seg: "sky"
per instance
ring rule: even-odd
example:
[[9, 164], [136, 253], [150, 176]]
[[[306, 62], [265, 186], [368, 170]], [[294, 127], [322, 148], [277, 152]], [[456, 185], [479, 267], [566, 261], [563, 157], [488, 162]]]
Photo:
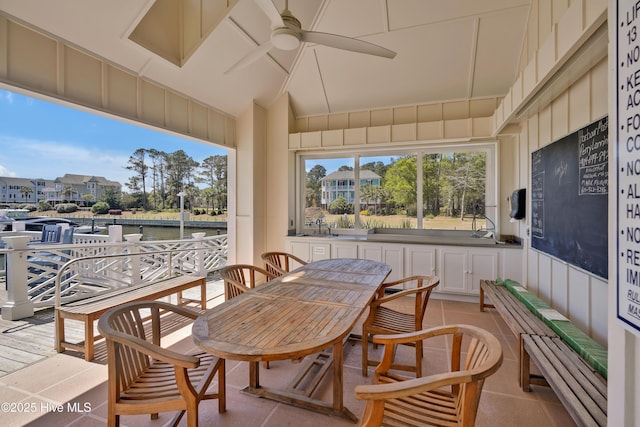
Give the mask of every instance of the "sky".
[[27, 178], [39, 178], [52, 180], [67, 173], [103, 177], [120, 183], [126, 191], [125, 185], [133, 174], [126, 168], [130, 156], [139, 148], [149, 149], [153, 148], [169, 153], [182, 149], [188, 155], [199, 162], [212, 155], [226, 155], [226, 150], [117, 120], [6, 91], [0, 89], [0, 176]]

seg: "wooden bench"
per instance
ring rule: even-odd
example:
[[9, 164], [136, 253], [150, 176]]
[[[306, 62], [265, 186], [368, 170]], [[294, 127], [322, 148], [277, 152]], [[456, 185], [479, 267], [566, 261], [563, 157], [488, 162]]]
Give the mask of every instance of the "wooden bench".
[[[105, 312], [111, 308], [125, 303], [144, 300], [154, 300], [176, 294], [178, 298], [178, 305], [184, 305], [194, 302], [198, 303], [202, 309], [206, 309], [206, 278], [187, 275], [184, 275], [156, 282], [129, 287], [97, 296], [66, 304], [55, 309], [56, 336], [56, 350], [61, 353], [66, 349], [70, 349], [83, 352], [87, 361], [93, 360], [94, 354], [94, 342], [103, 337], [94, 335], [94, 322]], [[65, 338], [65, 319], [77, 320], [84, 322], [84, 341], [77, 343], [68, 342]], [[182, 298], [182, 291], [200, 286], [200, 300]]]
[[[595, 426], [606, 425], [607, 419], [606, 351], [566, 319], [554, 318], [548, 314], [555, 312], [541, 300], [515, 282], [507, 281], [500, 283], [483, 279], [480, 283], [480, 310], [484, 311], [484, 307], [494, 307], [518, 338], [520, 347], [519, 356], [519, 383], [524, 391], [530, 391], [530, 384], [550, 386], [578, 425]], [[530, 369], [532, 359], [542, 375], [533, 375]], [[485, 296], [493, 303], [485, 304]]]
[[[607, 426], [607, 387], [606, 380], [590, 366], [586, 364], [582, 358], [558, 337], [552, 337], [532, 335], [523, 335], [521, 342], [521, 374], [523, 391], [530, 391], [529, 384], [550, 385], [573, 419], [578, 425], [591, 426]], [[534, 361], [543, 377], [529, 374], [530, 360]]]
[[[521, 334], [532, 334], [544, 336], [553, 336], [558, 337], [556, 333], [521, 302], [504, 286], [496, 285], [496, 281], [481, 280], [480, 285], [480, 311], [483, 312], [485, 307], [495, 308], [520, 342]], [[492, 304], [485, 304], [485, 296], [488, 297]]]

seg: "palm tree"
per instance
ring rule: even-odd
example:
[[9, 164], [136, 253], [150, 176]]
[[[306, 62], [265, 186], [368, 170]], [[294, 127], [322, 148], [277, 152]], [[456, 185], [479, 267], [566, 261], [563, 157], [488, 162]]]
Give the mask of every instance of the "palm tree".
[[29, 195], [35, 191], [30, 187], [26, 186], [22, 186], [21, 188], [20, 186], [20, 192], [23, 196], [25, 202], [28, 202]]
[[66, 185], [61, 192], [61, 195], [65, 197], [63, 198], [67, 201], [71, 201], [70, 200], [72, 196], [76, 191], [73, 186], [69, 185]]

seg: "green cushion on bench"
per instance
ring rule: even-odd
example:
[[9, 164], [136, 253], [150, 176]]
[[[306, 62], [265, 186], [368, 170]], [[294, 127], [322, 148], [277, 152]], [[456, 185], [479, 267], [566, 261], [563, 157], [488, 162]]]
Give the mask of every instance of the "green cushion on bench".
[[504, 286], [554, 331], [575, 351], [600, 374], [606, 379], [607, 377], [607, 350], [599, 344], [568, 320], [552, 320], [543, 315], [539, 310], [553, 310], [546, 303], [535, 295], [529, 292], [517, 282], [509, 279], [503, 280], [497, 279], [495, 284]]

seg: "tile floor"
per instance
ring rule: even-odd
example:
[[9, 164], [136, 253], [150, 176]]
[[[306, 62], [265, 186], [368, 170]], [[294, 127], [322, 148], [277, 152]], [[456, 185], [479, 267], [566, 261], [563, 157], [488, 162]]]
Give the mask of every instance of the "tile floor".
[[[0, 409], [0, 426], [101, 426], [106, 424], [106, 380], [107, 376], [104, 353], [100, 354], [98, 345], [97, 359], [90, 363], [71, 353], [56, 355], [0, 378], [0, 402], [7, 402]], [[476, 426], [570, 426], [574, 424], [552, 391], [547, 388], [534, 386], [531, 393], [523, 393], [517, 385], [516, 339], [495, 311], [480, 313], [477, 304], [431, 299], [425, 320], [425, 327], [444, 324], [463, 323], [477, 325], [494, 333], [503, 344], [504, 362], [500, 370], [486, 381], [480, 403]], [[227, 361], [227, 413], [218, 414], [216, 402], [206, 401], [200, 405], [200, 425], [229, 426], [346, 426], [354, 424], [347, 421], [292, 407], [288, 405], [244, 395], [239, 392], [248, 383], [248, 370], [246, 362]], [[360, 371], [360, 342], [353, 341], [345, 346], [345, 405], [360, 417], [365, 403], [354, 398], [353, 390], [356, 385], [369, 383], [372, 377], [362, 378]], [[271, 362], [270, 369], [261, 371], [261, 383], [275, 386], [287, 382], [300, 365], [285, 361]], [[146, 415], [121, 417], [121, 426], [164, 426], [171, 418], [173, 413], [164, 413], [154, 422]], [[165, 338], [181, 351], [194, 347], [190, 336], [190, 328], [186, 326]], [[443, 348], [426, 343], [425, 348], [425, 371], [428, 375], [438, 359], [442, 360]], [[323, 381], [316, 393], [328, 399], [331, 392], [330, 381]], [[407, 355], [412, 354], [412, 349], [407, 348]], [[180, 425], [187, 424], [184, 416]]]

